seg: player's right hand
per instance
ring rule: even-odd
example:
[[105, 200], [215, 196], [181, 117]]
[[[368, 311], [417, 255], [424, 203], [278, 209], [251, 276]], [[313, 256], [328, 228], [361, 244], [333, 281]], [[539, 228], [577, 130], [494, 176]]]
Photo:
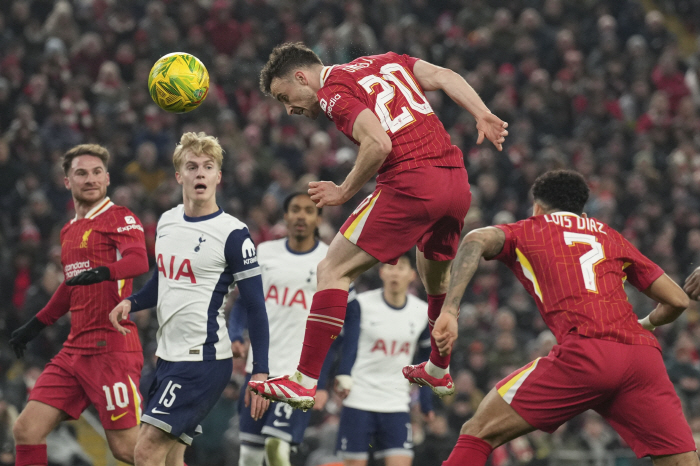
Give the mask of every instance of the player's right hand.
[[343, 400], [349, 395], [352, 385], [352, 377], [349, 375], [337, 375], [335, 378], [335, 385], [334, 390], [339, 397]]
[[697, 267], [685, 281], [683, 289], [690, 298], [697, 301], [700, 296], [700, 267]]
[[458, 335], [458, 322], [456, 316], [448, 312], [442, 312], [435, 322], [432, 333], [441, 356], [445, 356], [450, 354]]
[[498, 151], [502, 151], [502, 146], [508, 133], [506, 129], [508, 127], [508, 123], [503, 121], [495, 115], [491, 113], [485, 113], [482, 117], [478, 119], [476, 125], [478, 133], [478, 137], [477, 144], [481, 144], [485, 138], [492, 142]]
[[118, 323], [122, 320], [128, 319], [129, 312], [131, 311], [132, 303], [127, 298], [118, 304], [109, 314], [109, 319], [115, 329], [119, 331], [123, 335], [132, 332], [128, 329], [123, 327]]
[[231, 345], [232, 349], [233, 357], [236, 358], [241, 358], [245, 359], [247, 357], [248, 347], [246, 343], [239, 340], [234, 340]]
[[26, 349], [27, 343], [36, 337], [46, 325], [43, 323], [35, 316], [22, 326], [13, 331], [9, 343], [15, 354], [18, 359], [22, 358]]
[[[262, 418], [263, 415], [268, 408], [270, 403], [270, 401], [259, 395], [253, 393], [250, 389], [245, 389], [244, 402], [246, 407], [250, 406], [251, 416], [256, 421]], [[250, 381], [264, 381], [268, 379], [268, 374], [263, 373], [252, 374]]]

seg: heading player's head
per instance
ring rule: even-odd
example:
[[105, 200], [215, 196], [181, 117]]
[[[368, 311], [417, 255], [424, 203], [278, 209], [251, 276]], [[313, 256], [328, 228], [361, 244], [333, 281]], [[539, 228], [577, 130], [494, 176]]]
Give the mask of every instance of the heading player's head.
[[176, 172], [176, 179], [183, 188], [183, 199], [202, 205], [215, 199], [216, 187], [221, 182], [221, 168], [223, 156], [223, 151], [216, 137], [206, 135], [204, 132], [188, 132], [182, 135], [173, 155], [173, 162]]
[[107, 169], [110, 153], [106, 148], [96, 144], [82, 144], [72, 148], [64, 154], [62, 164], [65, 176], [64, 183], [66, 188], [70, 189], [75, 202], [90, 205], [100, 202], [105, 198], [110, 179]]
[[320, 74], [323, 64], [320, 58], [310, 49], [301, 42], [281, 44], [273, 49], [266, 64], [260, 73], [260, 88], [263, 93], [271, 95], [283, 104], [288, 114], [302, 115], [316, 120], [321, 110], [316, 92], [320, 89]]
[[547, 214], [551, 212], [560, 211], [571, 212], [581, 216], [583, 209], [589, 197], [589, 188], [584, 178], [580, 173], [570, 170], [553, 170], [545, 173], [539, 176], [535, 181], [532, 187], [532, 191], [534, 202], [533, 215]]
[[285, 199], [283, 204], [284, 212], [284, 218], [287, 229], [288, 237], [292, 237], [298, 241], [303, 241], [308, 238], [318, 235], [318, 228], [321, 222], [321, 209], [317, 207], [308, 194], [303, 192], [294, 192]]
[[408, 290], [409, 285], [415, 280], [417, 276], [412, 264], [410, 256], [404, 253], [398, 260], [397, 264], [393, 265], [387, 264], [383, 264], [379, 270], [379, 274], [382, 281], [384, 289], [390, 293], [395, 294], [406, 294]]

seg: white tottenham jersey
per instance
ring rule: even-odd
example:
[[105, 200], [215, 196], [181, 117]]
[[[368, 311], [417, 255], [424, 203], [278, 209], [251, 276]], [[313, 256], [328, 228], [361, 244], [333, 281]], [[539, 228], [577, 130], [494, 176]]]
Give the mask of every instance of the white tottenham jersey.
[[232, 358], [232, 353], [224, 313], [226, 298], [236, 281], [243, 280], [260, 274], [255, 248], [244, 223], [220, 210], [216, 213], [200, 217], [185, 217], [183, 204], [163, 214], [158, 222], [156, 244], [158, 283], [157, 315], [159, 324], [157, 335], [157, 356], [168, 361], [197, 361]]
[[357, 299], [361, 309], [360, 332], [356, 358], [351, 373], [353, 384], [348, 397], [344, 401], [342, 405], [357, 409], [378, 412], [409, 412], [410, 394], [410, 385], [402, 374], [402, 368], [412, 363], [414, 354], [420, 337], [428, 322], [428, 304], [413, 295], [408, 295], [406, 303], [400, 310], [391, 306], [383, 298], [382, 288], [358, 294]]
[[[317, 286], [316, 268], [318, 264], [326, 255], [328, 248], [326, 244], [319, 241], [313, 249], [302, 254], [288, 248], [287, 237], [276, 240], [264, 242], [258, 245], [258, 259], [261, 271], [270, 332], [269, 361], [270, 377], [292, 374], [296, 371], [302, 350], [307, 318]], [[251, 347], [247, 357], [246, 372], [251, 374], [253, 357]], [[354, 293], [351, 289], [349, 300], [355, 299]]]

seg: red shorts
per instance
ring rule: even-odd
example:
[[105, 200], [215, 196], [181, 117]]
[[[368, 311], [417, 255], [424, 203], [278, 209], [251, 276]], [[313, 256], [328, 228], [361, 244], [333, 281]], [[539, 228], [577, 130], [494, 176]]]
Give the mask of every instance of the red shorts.
[[416, 245], [428, 260], [441, 261], [453, 259], [458, 249], [462, 227], [471, 202], [471, 195], [467, 172], [464, 168], [432, 167], [421, 167], [400, 172], [390, 179], [377, 184], [375, 191], [363, 201], [341, 227], [340, 232], [349, 240], [381, 262], [395, 264], [400, 256]]
[[71, 419], [78, 419], [83, 411], [91, 404], [95, 406], [99, 414], [103, 427], [108, 430], [132, 428], [140, 423], [141, 405], [142, 398], [138, 389], [143, 362], [143, 355], [139, 352], [117, 352], [88, 355], [69, 354], [62, 350], [47, 364], [30, 393], [29, 400], [38, 401], [66, 412]]
[[606, 419], [638, 456], [677, 454], [696, 450], [691, 430], [683, 414], [680, 401], [668, 376], [659, 350], [650, 346], [625, 344], [570, 334], [561, 345], [555, 345], [547, 357], [539, 358], [511, 374], [496, 385], [499, 394], [524, 419], [535, 428], [551, 433], [568, 420], [589, 409], [593, 409]]

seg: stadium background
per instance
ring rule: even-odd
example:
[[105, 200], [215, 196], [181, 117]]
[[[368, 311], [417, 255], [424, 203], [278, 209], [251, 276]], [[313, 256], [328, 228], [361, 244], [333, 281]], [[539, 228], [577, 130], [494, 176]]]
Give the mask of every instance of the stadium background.
[[[346, 62], [358, 56], [389, 51], [411, 54], [462, 73], [495, 113], [511, 124], [503, 154], [487, 143], [477, 148], [473, 119], [441, 93], [429, 93], [431, 104], [464, 154], [474, 195], [465, 230], [527, 217], [529, 210], [528, 187], [537, 175], [551, 168], [573, 167], [587, 176], [593, 192], [585, 211], [619, 230], [680, 283], [698, 264], [700, 253], [700, 58], [695, 39], [700, 26], [700, 0], [440, 0], [296, 0], [73, 0], [12, 0], [0, 2], [0, 394], [0, 465], [13, 464], [12, 424], [43, 364], [58, 351], [68, 331], [69, 317], [41, 333], [24, 360], [17, 363], [6, 344], [11, 332], [41, 309], [62, 279], [58, 231], [74, 214], [58, 160], [66, 149], [80, 142], [97, 142], [110, 148], [111, 200], [132, 209], [144, 223], [151, 262], [158, 215], [180, 202], [181, 193], [172, 173], [171, 154], [182, 131], [203, 131], [217, 136], [226, 150], [219, 205], [248, 224], [256, 243], [283, 236], [281, 201], [290, 191], [303, 190], [310, 179], [341, 181], [353, 164], [357, 149], [324, 118], [314, 121], [286, 116], [282, 106], [257, 91], [257, 75], [273, 46], [284, 41], [303, 40], [328, 64]], [[459, 427], [497, 379], [533, 357], [546, 354], [553, 343], [533, 303], [504, 267], [489, 262], [480, 269], [463, 302], [460, 338], [452, 366], [458, 394], [437, 404], [437, 418], [427, 424], [414, 409], [415, 465], [439, 465], [454, 444]], [[637, 464], [616, 434], [595, 415], [584, 415], [566, 424], [552, 436], [536, 433], [498, 449], [490, 460], [494, 466], [530, 464]], [[148, 70], [157, 58], [172, 51], [186, 51], [200, 58], [209, 69], [212, 85], [205, 103], [191, 114], [169, 115], [153, 105], [146, 88]], [[695, 302], [678, 323], [656, 331], [664, 347], [668, 371], [682, 399], [691, 426], [700, 440], [700, 316]], [[237, 376], [207, 421], [204, 434], [187, 453], [189, 465], [237, 465], [236, 384], [242, 380], [242, 361]], [[53, 464], [114, 464], [87, 417], [52, 434], [49, 450]], [[333, 398], [324, 412], [315, 412], [308, 439], [294, 458], [294, 464], [314, 466], [330, 462], [339, 403]], [[147, 356], [142, 385], [148, 386], [153, 368], [155, 314], [145, 311], [135, 316]], [[373, 189], [369, 185], [343, 207], [324, 208], [323, 238], [328, 242], [349, 212]], [[644, 296], [632, 290], [629, 296], [640, 316], [653, 308]], [[358, 280], [359, 291], [380, 286], [375, 270]]]

